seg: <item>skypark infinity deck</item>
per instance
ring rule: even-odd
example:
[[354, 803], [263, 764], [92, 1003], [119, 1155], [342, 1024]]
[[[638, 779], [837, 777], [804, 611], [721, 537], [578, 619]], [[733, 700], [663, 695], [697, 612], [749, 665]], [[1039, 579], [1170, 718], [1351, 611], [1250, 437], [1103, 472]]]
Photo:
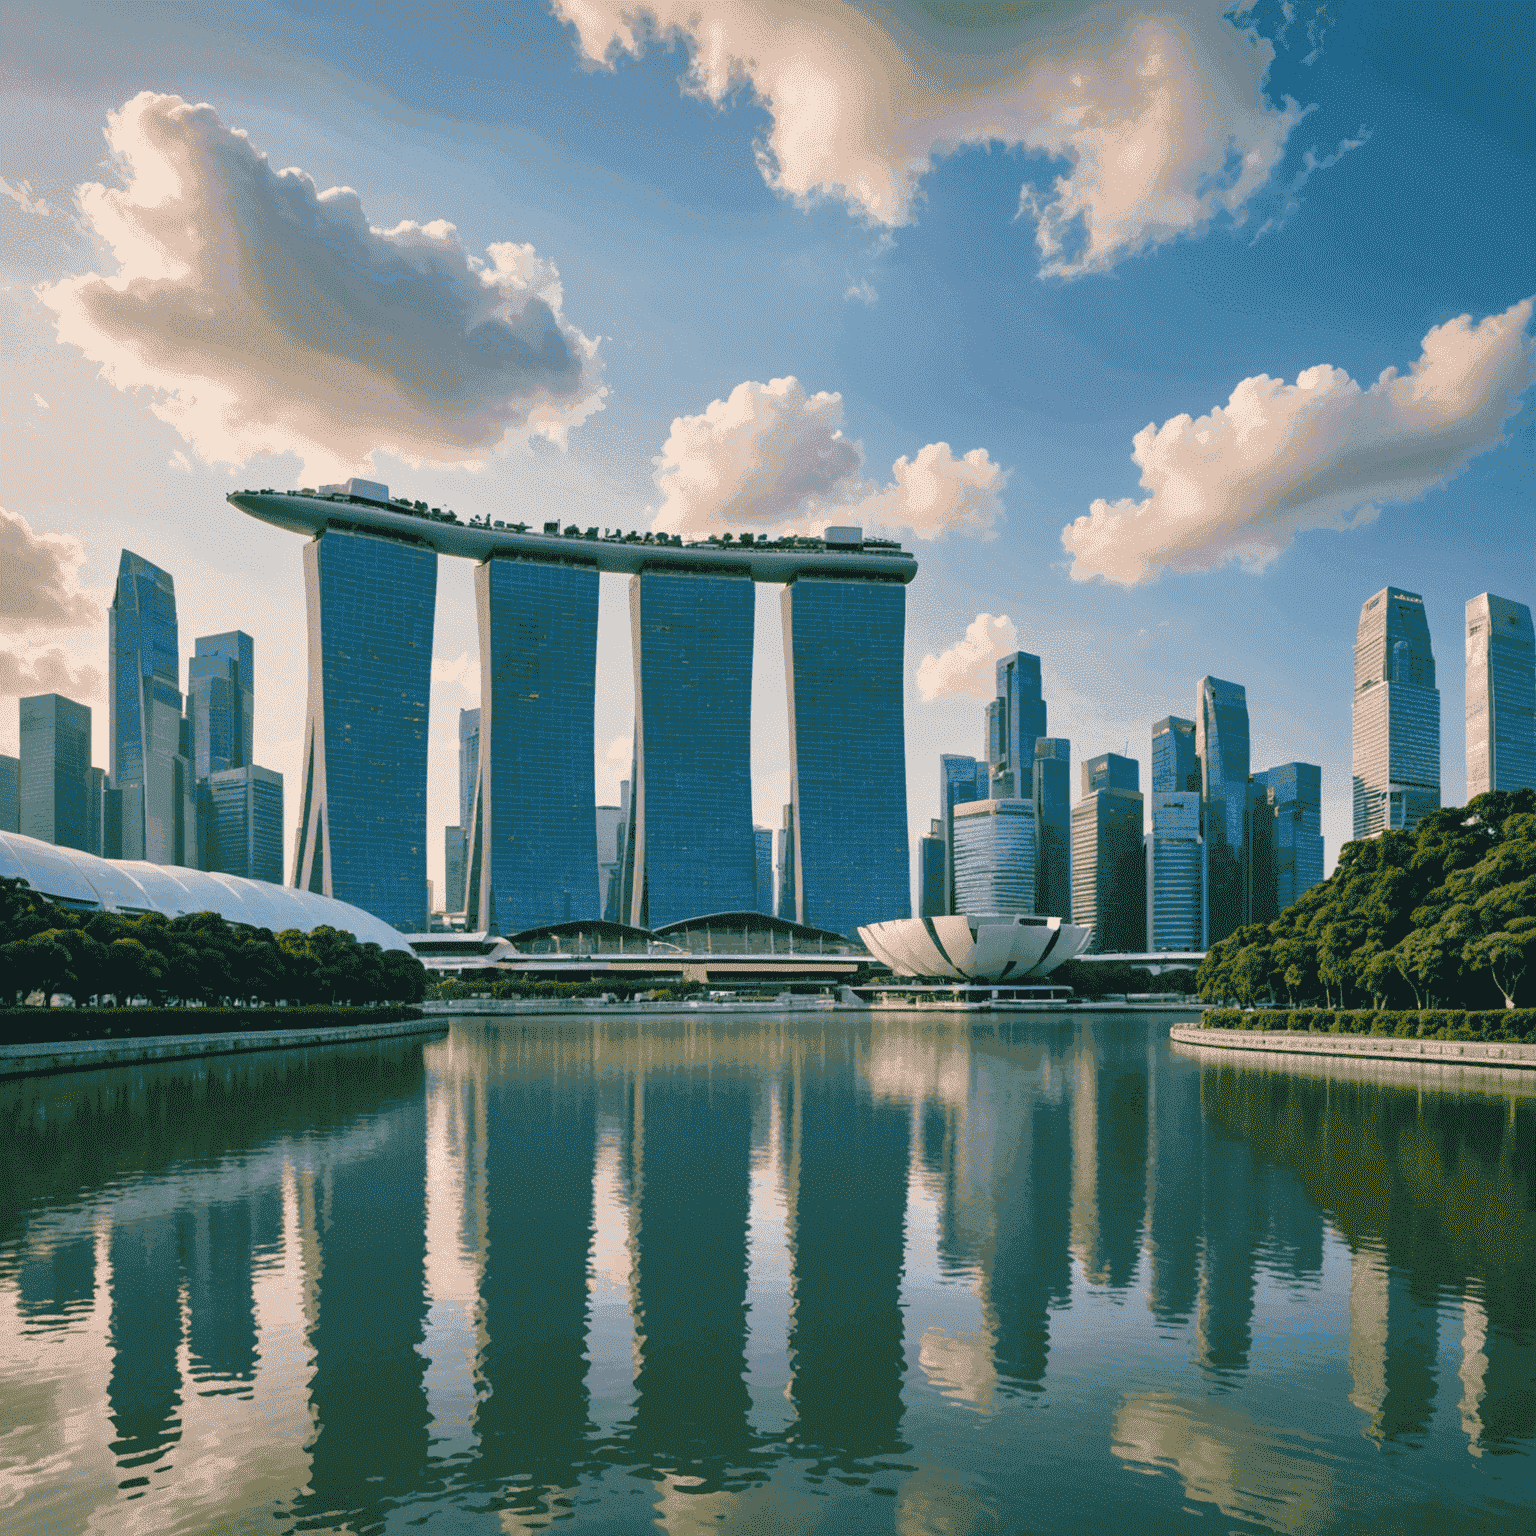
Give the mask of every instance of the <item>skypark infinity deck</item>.
[[748, 573], [754, 581], [781, 584], [808, 574], [909, 583], [917, 573], [916, 558], [893, 541], [863, 538], [860, 528], [827, 528], [825, 538], [791, 537], [770, 541], [746, 534], [686, 543], [677, 535], [604, 532], [546, 522], [539, 533], [525, 525], [483, 520], [460, 521], [453, 513], [401, 498], [390, 499], [381, 485], [378, 499], [343, 490], [320, 492], [264, 489], [231, 492], [229, 502], [248, 515], [293, 533], [317, 534], [327, 528], [362, 530], [416, 542], [443, 554], [481, 561], [500, 555], [584, 565], [625, 574], [664, 569], [721, 574]]

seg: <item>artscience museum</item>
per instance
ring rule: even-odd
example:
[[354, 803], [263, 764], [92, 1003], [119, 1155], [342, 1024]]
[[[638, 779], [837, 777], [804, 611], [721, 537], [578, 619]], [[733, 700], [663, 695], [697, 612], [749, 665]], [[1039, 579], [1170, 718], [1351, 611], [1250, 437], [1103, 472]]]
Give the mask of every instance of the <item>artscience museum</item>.
[[857, 932], [870, 953], [899, 976], [965, 982], [1015, 982], [1043, 978], [1061, 964], [1085, 950], [1091, 938], [1093, 929], [1054, 917], [1003, 914], [968, 914], [892, 920], [860, 927]]

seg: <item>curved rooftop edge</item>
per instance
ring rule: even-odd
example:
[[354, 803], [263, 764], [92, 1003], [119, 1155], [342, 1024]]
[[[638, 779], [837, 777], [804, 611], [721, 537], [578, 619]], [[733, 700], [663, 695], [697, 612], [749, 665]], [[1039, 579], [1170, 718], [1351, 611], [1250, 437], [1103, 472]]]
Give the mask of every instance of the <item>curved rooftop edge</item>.
[[440, 553], [480, 561], [499, 555], [583, 565], [620, 573], [670, 569], [697, 573], [749, 575], [754, 581], [783, 584], [803, 575], [910, 583], [919, 570], [914, 556], [892, 541], [862, 537], [861, 530], [827, 530], [856, 536], [845, 542], [799, 537], [753, 543], [683, 542], [662, 536], [629, 534], [600, 537], [596, 529], [536, 533], [511, 527], [459, 522], [452, 514], [401, 499], [383, 501], [341, 493], [324, 494], [264, 489], [229, 492], [227, 501], [246, 515], [291, 532], [314, 536], [328, 527], [378, 534], [428, 546]]
[[1067, 960], [1076, 957], [1091, 941], [1093, 929], [1051, 917], [986, 914], [968, 914], [899, 919], [860, 927], [859, 934], [869, 951], [898, 975], [964, 981], [1017, 981], [1047, 975]]
[[361, 943], [375, 943], [385, 950], [412, 951], [402, 935], [378, 918], [350, 904], [311, 892], [231, 875], [137, 861], [108, 860], [15, 833], [0, 831], [0, 877], [22, 878], [32, 890], [76, 912], [111, 911], [136, 916], [155, 911], [172, 918], [211, 910], [229, 921], [278, 932], [294, 928], [307, 932], [324, 925], [349, 932]]

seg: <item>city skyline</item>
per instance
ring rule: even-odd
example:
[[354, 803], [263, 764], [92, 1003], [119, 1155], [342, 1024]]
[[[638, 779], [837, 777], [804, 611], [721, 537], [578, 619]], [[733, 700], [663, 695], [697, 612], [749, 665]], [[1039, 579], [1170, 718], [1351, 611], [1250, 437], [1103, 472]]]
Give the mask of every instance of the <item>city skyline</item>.
[[[107, 762], [101, 612], [123, 546], [175, 573], [186, 635], [246, 629], [272, 668], [253, 753], [297, 790], [304, 778], [301, 558], [222, 508], [232, 485], [325, 483], [357, 472], [493, 521], [594, 523], [679, 535], [845, 521], [885, 527], [920, 551], [904, 664], [909, 848], [928, 826], [932, 755], [977, 741], [969, 720], [999, 655], [1024, 648], [1057, 680], [1050, 728], [1086, 753], [1132, 745], [1149, 783], [1145, 718], [1187, 712], [1200, 675], [1241, 679], [1255, 714], [1254, 761], [1319, 763], [1328, 864], [1350, 835], [1349, 682], [1335, 666], [1363, 597], [1388, 582], [1423, 595], [1439, 656], [1457, 655], [1464, 602], [1487, 588], [1529, 605], [1532, 570], [1496, 575], [1530, 517], [1530, 363], [1532, 99], [1504, 8], [1472, 8], [1451, 35], [1428, 11], [1365, 5], [1307, 27], [1267, 9], [1190, 23], [1200, 48], [1249, 37], [1253, 70], [1216, 111], [1199, 65], [1183, 54], [1172, 81], [1189, 132], [1144, 160], [1168, 181], [1108, 186], [1091, 135], [1050, 156], [1026, 123], [1005, 153], [924, 138], [891, 162], [892, 127], [830, 144], [824, 182], [800, 163], [765, 182], [751, 145], [795, 143], [793, 114], [755, 74], [716, 109], [679, 89], [690, 39], [632, 49], [531, 2], [498, 11], [480, 45], [431, 35], [410, 15], [299, 30], [276, 9], [206, 19], [196, 45], [174, 20], [15, 18], [0, 224], [10, 351], [1, 364], [5, 534], [39, 584], [4, 636], [7, 698], [57, 691], [93, 708], [94, 762]], [[454, 569], [440, 581], [428, 737], [428, 874], [442, 890], [442, 827], [455, 824], [456, 710], [479, 703], [471, 571]], [[232, 215], [260, 234], [238, 271], [164, 279], [163, 332], [122, 313], [110, 284], [152, 265], [158, 234], [144, 200], [166, 153], [184, 156], [176, 229], [224, 239]], [[597, 801], [612, 804], [630, 767], [633, 695], [624, 586], [599, 580]], [[326, 259], [357, 320], [348, 333], [314, 322], [318, 252], [302, 244], [275, 283], [274, 200], [287, 189], [315, 215], [353, 221]], [[754, 720], [782, 717], [782, 623], [769, 590], [755, 592]], [[789, 792], [788, 740], [777, 727], [752, 740], [753, 824], [777, 826]], [[531, 363], [516, 379], [440, 323], [479, 296]], [[1219, 199], [1203, 124], [1266, 128], [1251, 180]], [[428, 272], [419, 307], [386, 328], [367, 274], [398, 254]], [[1442, 797], [1463, 798], [1462, 668], [1442, 665]], [[1097, 79], [1134, 79], [1134, 32], [1115, 27], [1085, 47]], [[1053, 13], [996, 49], [1023, 77], [1052, 46]], [[976, 44], [927, 17], [924, 46], [957, 70]], [[183, 313], [215, 315], [216, 345], [172, 343]], [[877, 157], [869, 179], [837, 180], [854, 141]], [[248, 203], [230, 201], [218, 166], [240, 167]], [[854, 113], [864, 99], [839, 75], [828, 98]], [[977, 103], [962, 69], [951, 78], [964, 122]], [[1428, 424], [1407, 396], [1422, 386], [1444, 417]], [[1174, 205], [1190, 219], [1155, 225], [1144, 210]], [[281, 65], [253, 77], [252, 51]]]

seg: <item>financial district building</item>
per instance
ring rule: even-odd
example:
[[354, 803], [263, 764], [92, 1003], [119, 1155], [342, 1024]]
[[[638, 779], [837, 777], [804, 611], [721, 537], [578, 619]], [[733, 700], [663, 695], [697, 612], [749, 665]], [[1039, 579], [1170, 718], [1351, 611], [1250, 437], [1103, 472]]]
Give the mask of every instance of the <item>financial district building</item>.
[[[619, 895], [619, 920], [647, 930], [701, 914], [749, 911], [759, 905], [758, 836], [752, 818], [750, 755], [755, 581], [782, 584], [792, 799], [786, 818], [795, 921], [844, 934], [910, 913], [903, 692], [905, 593], [917, 563], [895, 544], [834, 527], [821, 539], [715, 539], [686, 545], [677, 537], [459, 521], [450, 513], [389, 497], [386, 486], [356, 480], [318, 492], [239, 492], [228, 499], [248, 515], [311, 538], [305, 550], [310, 682], [293, 884], [354, 903], [407, 932], [427, 928], [426, 811], [427, 726], [438, 554], [474, 559], [481, 667], [477, 770], [462, 805], [466, 923], [501, 933], [600, 915], [594, 771], [598, 575], [628, 573], [635, 677], [634, 753]], [[857, 749], [858, 795], [849, 795], [849, 751]]]

